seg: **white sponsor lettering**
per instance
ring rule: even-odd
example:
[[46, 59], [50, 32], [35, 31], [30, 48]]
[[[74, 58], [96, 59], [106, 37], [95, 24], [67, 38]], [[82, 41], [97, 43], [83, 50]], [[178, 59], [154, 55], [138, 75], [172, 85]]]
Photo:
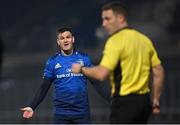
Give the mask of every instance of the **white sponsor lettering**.
[[74, 77], [83, 76], [83, 74], [79, 73], [80, 74], [68, 73], [67, 74], [63, 74], [57, 75], [55, 76], [60, 79], [60, 78], [64, 78], [67, 77], [65, 78], [70, 77]]

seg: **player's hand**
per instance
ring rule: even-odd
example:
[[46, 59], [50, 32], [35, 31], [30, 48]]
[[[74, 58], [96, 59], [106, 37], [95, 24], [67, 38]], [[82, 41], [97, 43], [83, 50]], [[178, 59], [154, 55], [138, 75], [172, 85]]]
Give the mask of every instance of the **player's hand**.
[[160, 106], [159, 101], [155, 100], [154, 99], [152, 106], [152, 113], [156, 115], [160, 114]]
[[33, 116], [34, 112], [32, 108], [30, 107], [24, 107], [26, 108], [22, 108], [19, 110], [23, 111], [23, 118], [31, 118]]
[[81, 66], [82, 68], [81, 64], [75, 63], [73, 64], [72, 65], [72, 72], [75, 73], [80, 73], [81, 71]]

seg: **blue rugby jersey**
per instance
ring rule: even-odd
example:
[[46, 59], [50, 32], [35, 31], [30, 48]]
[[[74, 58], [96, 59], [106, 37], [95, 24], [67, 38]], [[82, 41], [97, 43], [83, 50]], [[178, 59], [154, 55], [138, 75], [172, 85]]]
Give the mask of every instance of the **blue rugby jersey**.
[[89, 105], [88, 100], [87, 85], [87, 81], [86, 77], [82, 74], [81, 73], [77, 74], [72, 73], [71, 67], [73, 63], [79, 63], [87, 67], [91, 67], [93, 65], [92, 64], [88, 56], [88, 55], [78, 51], [74, 51], [72, 55], [68, 56], [64, 56], [63, 54], [59, 53], [49, 58], [46, 64], [44, 71], [44, 77], [52, 79], [54, 84], [55, 89], [54, 100], [54, 104], [55, 114], [61, 114], [78, 115], [89, 114]]

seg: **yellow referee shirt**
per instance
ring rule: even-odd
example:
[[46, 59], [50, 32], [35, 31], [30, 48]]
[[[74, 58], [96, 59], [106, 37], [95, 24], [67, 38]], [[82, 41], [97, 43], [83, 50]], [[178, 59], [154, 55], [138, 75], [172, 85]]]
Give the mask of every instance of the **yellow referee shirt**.
[[116, 33], [111, 36], [107, 41], [104, 50], [102, 59], [100, 65], [104, 66], [112, 71], [111, 76], [112, 90], [112, 94], [114, 94], [115, 90], [115, 85], [114, 76], [113, 72], [117, 66], [118, 64], [119, 68], [119, 71], [121, 68], [121, 72], [122, 78], [120, 82], [120, 90], [119, 94], [122, 95], [127, 95], [133, 93], [140, 94], [144, 94], [148, 92], [149, 92], [149, 88], [148, 84], [150, 72], [150, 68], [157, 65], [161, 63], [159, 57], [158, 59], [157, 53], [150, 39], [146, 37], [146, 36], [139, 32], [134, 29], [126, 28], [127, 29], [123, 29]]

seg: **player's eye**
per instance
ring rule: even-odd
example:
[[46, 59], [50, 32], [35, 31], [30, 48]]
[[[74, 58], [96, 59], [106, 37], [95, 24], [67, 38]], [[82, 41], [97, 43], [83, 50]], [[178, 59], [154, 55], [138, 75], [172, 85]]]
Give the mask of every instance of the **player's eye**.
[[66, 38], [71, 38], [71, 36], [67, 36]]
[[65, 37], [60, 37], [60, 40], [63, 40], [64, 38]]

